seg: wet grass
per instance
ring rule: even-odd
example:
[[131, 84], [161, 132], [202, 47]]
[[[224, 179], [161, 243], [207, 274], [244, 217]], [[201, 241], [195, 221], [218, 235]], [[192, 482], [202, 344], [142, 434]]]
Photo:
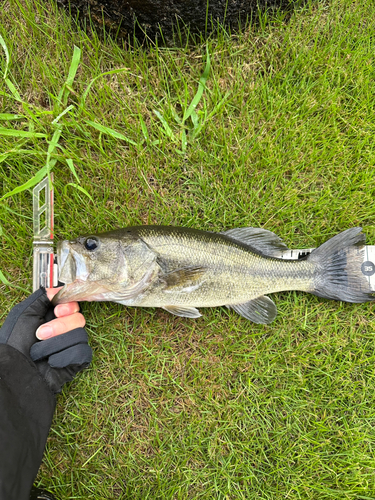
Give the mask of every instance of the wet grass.
[[[374, 7], [371, 2], [318, 2], [294, 12], [288, 24], [276, 17], [232, 37], [224, 32], [196, 47], [136, 49], [132, 51], [79, 29], [50, 3], [7, 1], [0, 12], [0, 33], [9, 53], [8, 65], [2, 52], [0, 155], [2, 194], [18, 189], [44, 168], [55, 171], [56, 238], [143, 223], [183, 225], [214, 231], [241, 226], [259, 226], [276, 232], [292, 247], [313, 247], [347, 227], [362, 225], [373, 245], [375, 235], [374, 178]], [[374, 323], [373, 306], [337, 303], [300, 293], [276, 294], [279, 316], [270, 326], [255, 325], [222, 308], [206, 310], [198, 320], [178, 319], [161, 310], [127, 308], [114, 304], [84, 304], [94, 355], [93, 365], [60, 395], [43, 464], [37, 480], [65, 499], [368, 499], [375, 498]], [[1, 243], [0, 270], [12, 286], [0, 286], [3, 316], [19, 300], [31, 289], [32, 263], [32, 211], [30, 190], [25, 190], [0, 202]]]

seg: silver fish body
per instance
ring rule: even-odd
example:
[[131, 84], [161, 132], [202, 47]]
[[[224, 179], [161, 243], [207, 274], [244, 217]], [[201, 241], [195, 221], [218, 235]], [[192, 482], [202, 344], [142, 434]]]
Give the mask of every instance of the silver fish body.
[[220, 233], [213, 233], [187, 228], [163, 226], [138, 226], [108, 232], [93, 236], [80, 237], [72, 241], [64, 241], [59, 244], [58, 253], [60, 264], [60, 280], [67, 285], [56, 295], [55, 303], [82, 300], [114, 301], [128, 306], [161, 307], [174, 314], [187, 317], [200, 317], [197, 307], [229, 306], [246, 318], [257, 323], [270, 323], [277, 315], [276, 305], [265, 294], [288, 290], [298, 290], [313, 293], [323, 297], [352, 302], [363, 302], [373, 299], [367, 280], [360, 271], [363, 256], [365, 237], [359, 228], [353, 228], [336, 235], [311, 253], [307, 258], [297, 261], [277, 258], [288, 247], [273, 233], [259, 228], [239, 228]]

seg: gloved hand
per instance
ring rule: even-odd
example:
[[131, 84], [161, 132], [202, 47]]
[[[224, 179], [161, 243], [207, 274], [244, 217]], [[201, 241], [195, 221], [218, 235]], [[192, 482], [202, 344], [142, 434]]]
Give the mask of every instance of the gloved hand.
[[77, 328], [62, 334], [40, 341], [36, 338], [36, 332], [39, 327], [55, 318], [51, 302], [47, 296], [45, 289], [39, 289], [22, 302], [13, 307], [0, 330], [0, 344], [6, 344], [18, 350], [35, 365], [40, 374], [50, 389], [55, 394], [61, 392], [62, 386], [73, 379], [76, 374], [88, 366], [92, 359], [92, 351], [88, 343], [87, 331], [83, 328]]

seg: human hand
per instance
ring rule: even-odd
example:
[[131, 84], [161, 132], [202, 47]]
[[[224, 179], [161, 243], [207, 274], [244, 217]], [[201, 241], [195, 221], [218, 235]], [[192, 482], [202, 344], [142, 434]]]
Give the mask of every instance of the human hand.
[[[62, 386], [67, 382], [72, 380], [77, 373], [89, 365], [92, 358], [92, 351], [88, 344], [88, 336], [84, 328], [85, 320], [79, 309], [78, 302], [58, 305], [54, 310], [50, 300], [58, 291], [58, 289], [40, 289], [12, 309], [0, 330], [0, 343], [7, 344], [20, 352], [34, 363], [39, 372], [53, 393], [61, 392]], [[38, 342], [37, 338], [46, 340]]]
[[[85, 324], [85, 317], [79, 312], [80, 308], [78, 302], [69, 302], [69, 303], [57, 305], [53, 310], [54, 317], [50, 312], [46, 319], [51, 319], [38, 328], [36, 332], [36, 337], [40, 340], [45, 340], [68, 332], [77, 328], [84, 328]], [[52, 301], [52, 298], [59, 292], [62, 287], [58, 288], [47, 288], [46, 293], [49, 300]]]

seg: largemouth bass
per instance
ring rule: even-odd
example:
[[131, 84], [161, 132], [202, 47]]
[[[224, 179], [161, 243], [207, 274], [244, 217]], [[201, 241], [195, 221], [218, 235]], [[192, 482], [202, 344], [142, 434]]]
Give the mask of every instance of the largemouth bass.
[[187, 228], [163, 226], [137, 226], [60, 242], [58, 246], [60, 281], [66, 284], [55, 297], [54, 303], [62, 303], [72, 301], [113, 301], [129, 306], [160, 307], [178, 316], [196, 318], [201, 315], [198, 308], [203, 307], [228, 306], [242, 316], [256, 323], [271, 323], [277, 315], [276, 305], [266, 294], [280, 291], [297, 290], [308, 292], [326, 298], [350, 302], [364, 302], [374, 300], [368, 281], [361, 271], [365, 240], [362, 228], [351, 228], [329, 239], [305, 258], [299, 261], [278, 258], [287, 248], [280, 238], [270, 231], [256, 228], [237, 228], [219, 234]]

